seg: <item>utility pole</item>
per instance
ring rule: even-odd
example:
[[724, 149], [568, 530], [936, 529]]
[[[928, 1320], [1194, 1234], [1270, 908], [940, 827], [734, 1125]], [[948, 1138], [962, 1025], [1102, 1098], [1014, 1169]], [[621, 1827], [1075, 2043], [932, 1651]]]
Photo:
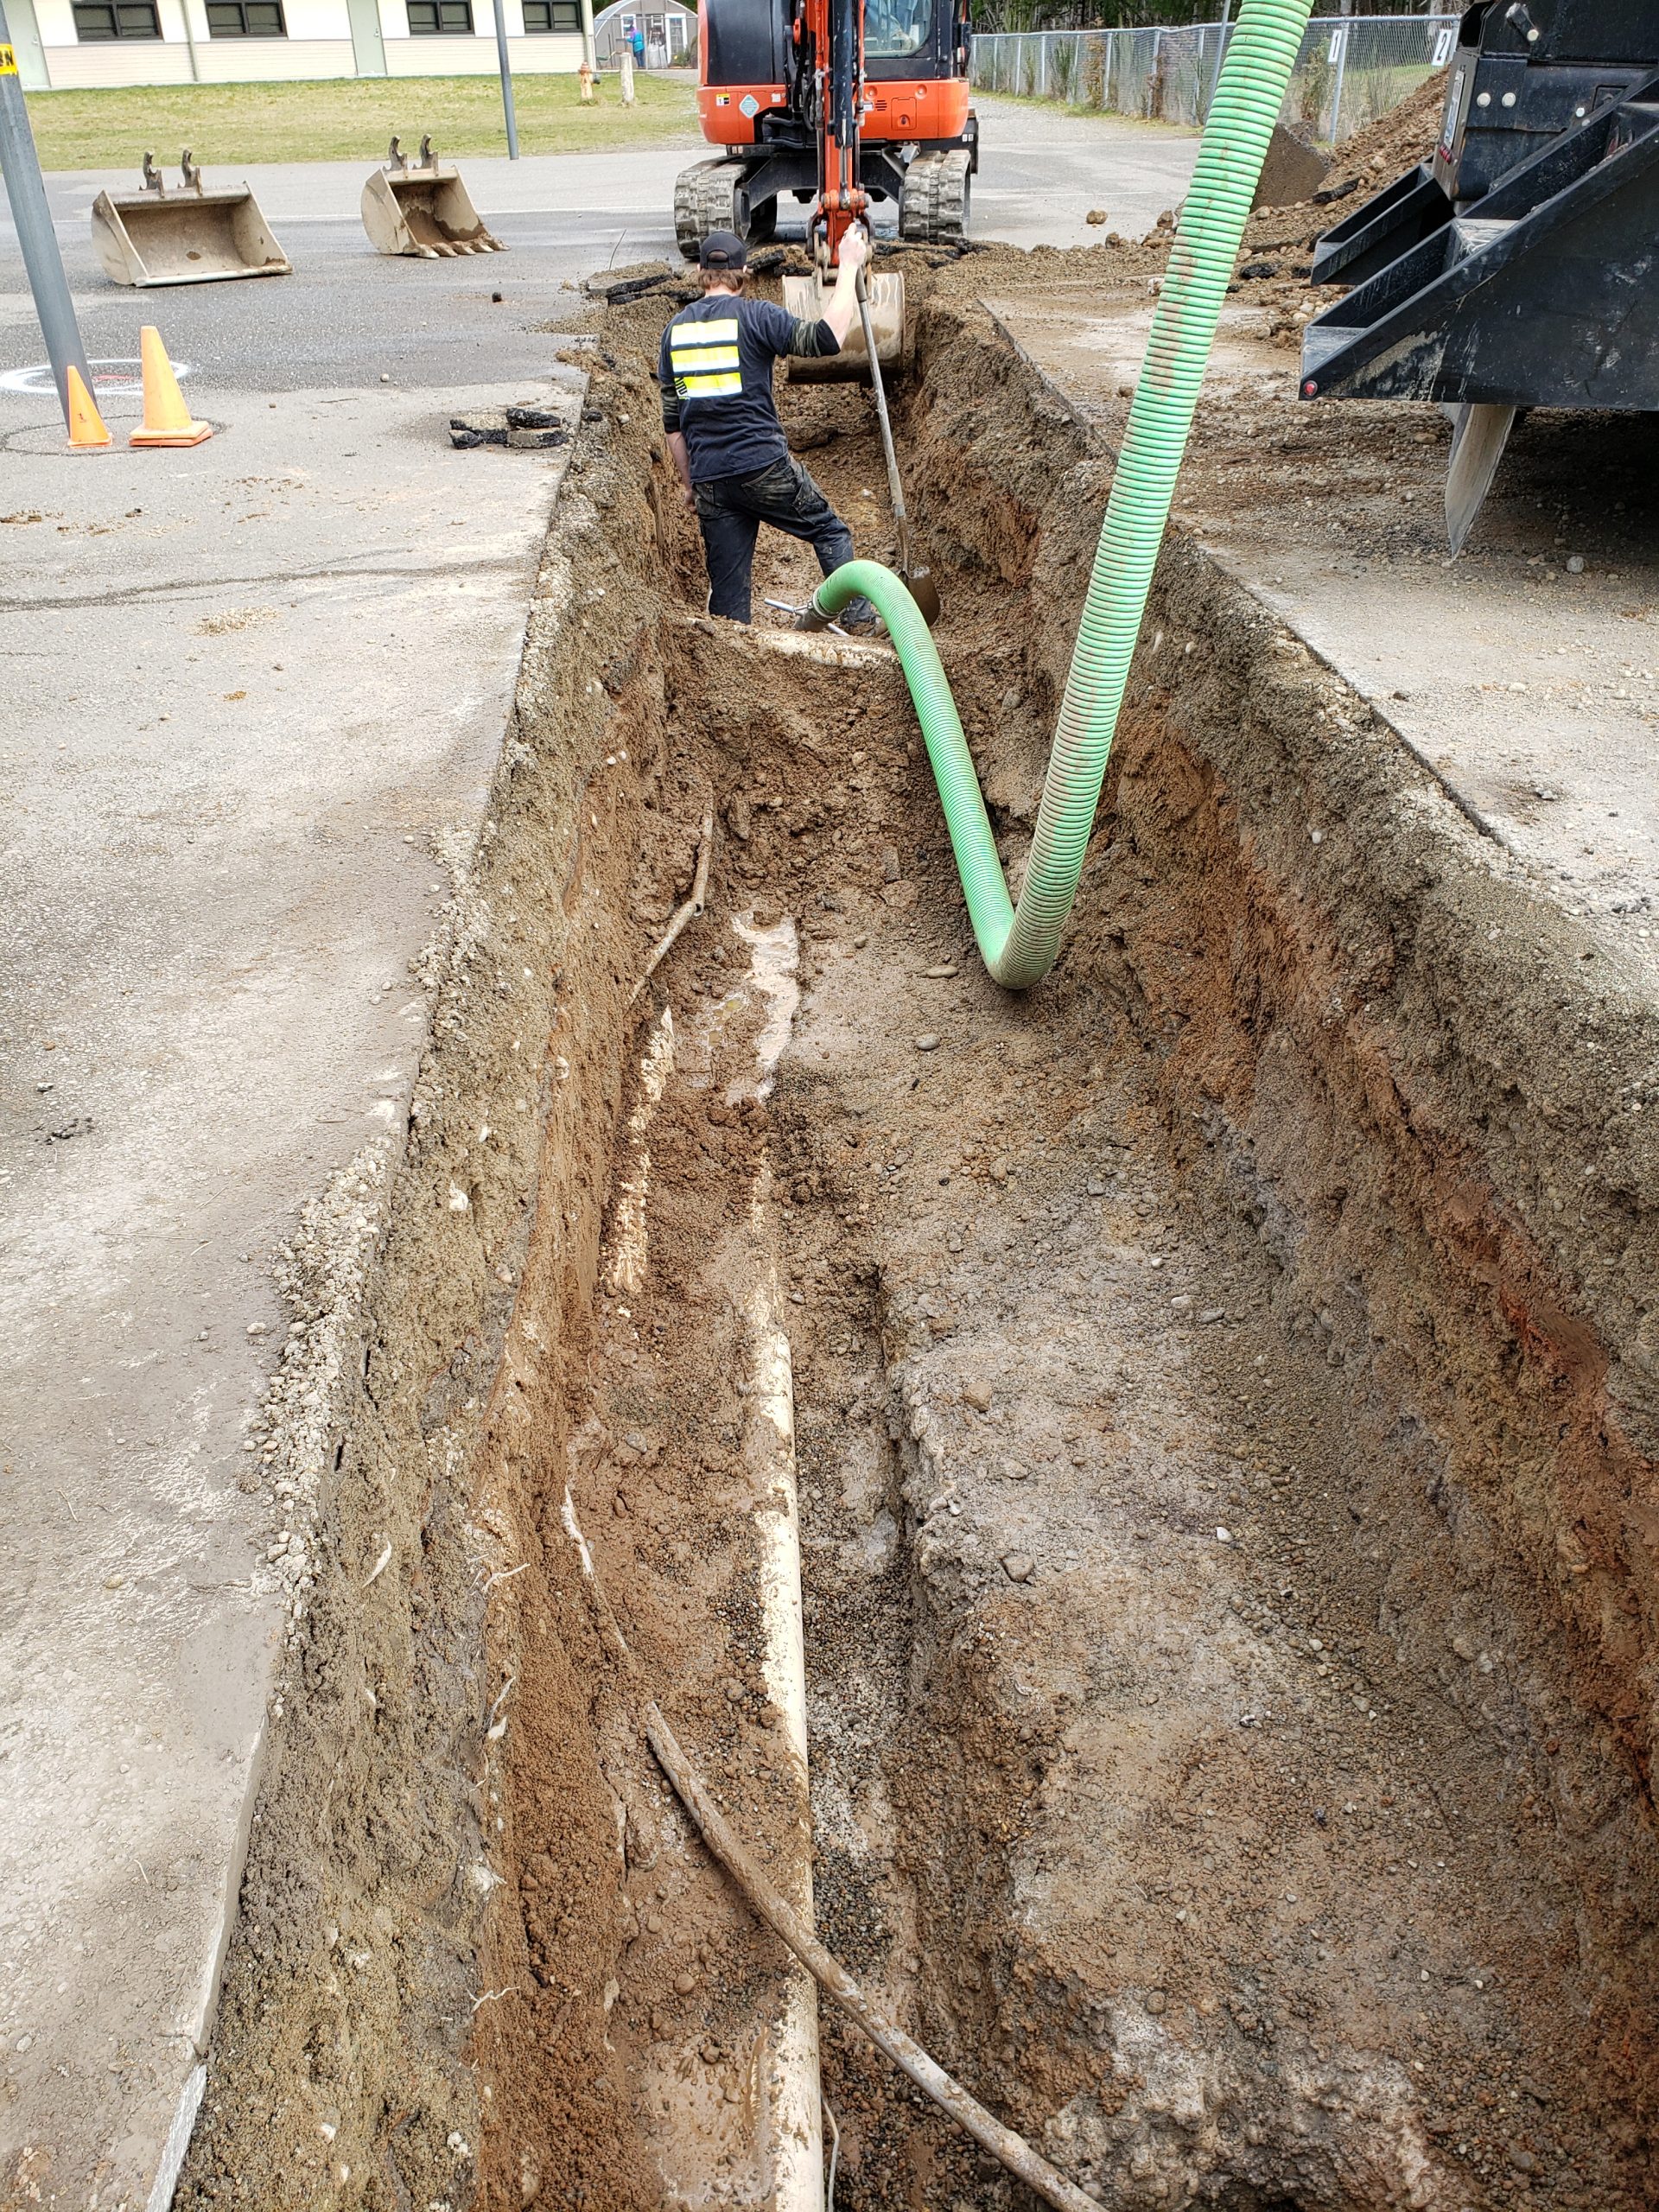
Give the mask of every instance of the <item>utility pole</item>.
[[75, 368], [90, 397], [92, 381], [53, 225], [3, 8], [0, 0], [0, 167], [29, 284], [67, 425], [70, 423], [68, 371]]
[[584, 65], [591, 74], [596, 73], [594, 16], [592, 0], [580, 0], [580, 12]]
[[513, 92], [505, 16], [505, 0], [493, 0], [499, 73], [509, 158], [516, 162], [519, 156]]

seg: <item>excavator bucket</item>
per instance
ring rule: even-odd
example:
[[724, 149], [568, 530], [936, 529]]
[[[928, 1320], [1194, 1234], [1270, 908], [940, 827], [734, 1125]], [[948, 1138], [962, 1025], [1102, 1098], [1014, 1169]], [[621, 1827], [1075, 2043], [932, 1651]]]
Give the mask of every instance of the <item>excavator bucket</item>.
[[[906, 324], [903, 276], [897, 273], [872, 274], [868, 280], [869, 315], [880, 367], [889, 374], [901, 372], [907, 363]], [[868, 381], [870, 376], [869, 359], [861, 327], [855, 322], [838, 355], [791, 359], [788, 372], [791, 382]], [[787, 314], [804, 321], [821, 320], [831, 290], [817, 271], [810, 277], [784, 276], [783, 303]]]
[[168, 190], [149, 151], [143, 159], [143, 188], [137, 194], [118, 196], [101, 191], [92, 204], [91, 220], [92, 243], [106, 274], [117, 283], [137, 287], [181, 284], [291, 273], [292, 264], [276, 241], [248, 186], [219, 191], [205, 190], [200, 171], [188, 149], [181, 158], [182, 182]]
[[403, 155], [396, 136], [391, 141], [387, 163], [372, 175], [362, 191], [361, 213], [366, 233], [376, 250], [384, 254], [431, 258], [505, 251], [502, 242], [486, 228], [454, 165], [440, 162], [429, 136], [423, 137], [419, 155], [412, 164]]

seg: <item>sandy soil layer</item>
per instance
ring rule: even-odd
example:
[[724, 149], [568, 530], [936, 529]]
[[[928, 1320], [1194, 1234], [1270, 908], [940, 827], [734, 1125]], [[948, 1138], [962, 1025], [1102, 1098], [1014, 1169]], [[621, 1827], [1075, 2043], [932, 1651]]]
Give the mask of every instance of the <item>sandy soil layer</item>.
[[[330, 1519], [331, 1552], [263, 1806], [208, 2100], [182, 2202], [400, 2206], [766, 2202], [763, 2084], [780, 1965], [699, 1853], [639, 1742], [635, 1688], [604, 1656], [573, 1521], [662, 1704], [740, 1824], [786, 1855], [793, 1775], [756, 1637], [753, 1288], [772, 1280], [789, 1346], [804, 1567], [817, 1904], [823, 1933], [972, 2087], [1111, 2206], [1637, 2207], [1653, 2198], [1652, 1483], [1656, 1027], [1358, 699], [1179, 536], [1166, 553], [1068, 951], [1039, 993], [1011, 1001], [979, 971], [899, 673], [881, 646], [803, 651], [772, 625], [740, 637], [698, 614], [696, 546], [652, 465], [649, 302], [610, 315], [588, 440], [553, 539], [516, 738], [461, 908]], [[940, 641], [1017, 876], [1111, 459], [946, 270], [925, 317], [906, 430], [918, 510], [948, 605]], [[823, 2087], [842, 2130], [839, 2206], [1012, 2204], [1003, 2180], [827, 2019]], [[880, 472], [863, 400], [831, 390], [793, 409], [813, 468], [880, 553]], [[633, 1004], [645, 954], [690, 883], [708, 809], [716, 820], [709, 906]], [[756, 981], [755, 932], [793, 934], [788, 1037], [764, 1093], [753, 1055], [779, 997]], [[799, 601], [810, 563], [769, 551], [761, 588]], [[676, 2163], [690, 2139], [712, 2159], [701, 2195]]]

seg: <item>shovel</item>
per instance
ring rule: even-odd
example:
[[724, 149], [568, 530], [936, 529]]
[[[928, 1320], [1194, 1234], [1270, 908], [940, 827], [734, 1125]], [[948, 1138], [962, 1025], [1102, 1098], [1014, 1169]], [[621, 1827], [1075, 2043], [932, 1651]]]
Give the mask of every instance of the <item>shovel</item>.
[[912, 563], [907, 511], [896, 458], [885, 394], [883, 377], [871, 323], [864, 266], [861, 265], [855, 275], [855, 291], [869, 363], [886, 461], [899, 550], [899, 571], [930, 629], [936, 625], [943, 611], [939, 594], [928, 569]]

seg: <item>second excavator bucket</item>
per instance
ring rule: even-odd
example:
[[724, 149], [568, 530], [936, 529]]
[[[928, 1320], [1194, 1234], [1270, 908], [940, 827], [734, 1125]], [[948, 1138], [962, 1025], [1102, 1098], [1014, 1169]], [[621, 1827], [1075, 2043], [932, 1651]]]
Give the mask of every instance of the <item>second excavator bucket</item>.
[[[903, 276], [897, 273], [871, 274], [868, 278], [869, 312], [881, 369], [890, 374], [902, 372], [907, 361], [906, 322]], [[791, 382], [868, 381], [870, 367], [860, 324], [855, 322], [838, 354], [791, 359], [787, 371]], [[811, 322], [822, 319], [831, 289], [819, 272], [809, 276], [784, 276], [782, 302], [788, 315]]]
[[428, 137], [423, 138], [418, 156], [412, 164], [402, 155], [397, 137], [391, 138], [387, 164], [374, 172], [365, 185], [361, 200], [362, 219], [372, 245], [382, 254], [432, 258], [505, 251], [502, 242], [485, 227], [455, 166], [440, 162]]
[[200, 169], [187, 149], [182, 157], [182, 182], [168, 190], [149, 152], [143, 156], [143, 189], [120, 196], [100, 191], [92, 207], [91, 225], [93, 246], [106, 273], [117, 283], [137, 287], [181, 284], [291, 273], [291, 264], [277, 244], [247, 185], [215, 192], [204, 189]]

